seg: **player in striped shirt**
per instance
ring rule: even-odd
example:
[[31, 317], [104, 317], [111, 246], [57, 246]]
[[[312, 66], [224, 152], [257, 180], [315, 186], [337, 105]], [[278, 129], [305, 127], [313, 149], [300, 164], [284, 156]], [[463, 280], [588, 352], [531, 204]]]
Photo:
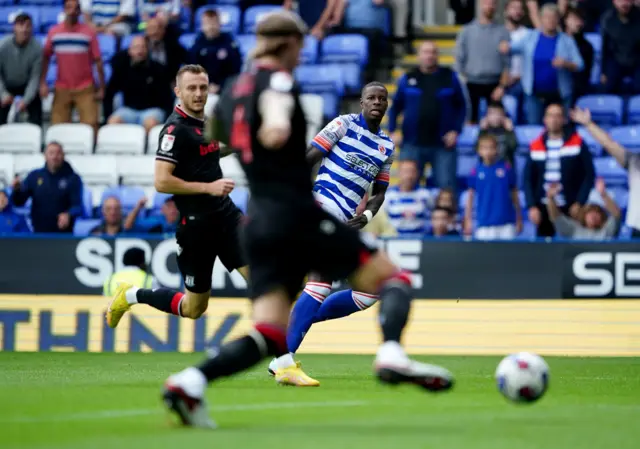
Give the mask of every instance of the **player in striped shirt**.
[[[361, 101], [362, 113], [343, 115], [336, 118], [313, 139], [307, 154], [308, 161], [314, 165], [321, 161], [313, 190], [316, 200], [325, 210], [352, 227], [362, 229], [378, 211], [383, 204], [389, 181], [389, 173], [393, 159], [394, 143], [379, 127], [388, 107], [388, 92], [382, 83], [374, 82], [366, 85], [362, 90]], [[330, 295], [332, 280], [320, 278], [311, 274], [303, 292], [293, 308], [287, 338], [289, 353], [271, 362], [269, 370], [272, 374], [278, 369], [292, 368], [296, 365], [293, 356], [313, 323], [347, 316], [355, 312], [367, 309], [377, 301], [378, 297], [371, 292], [360, 292], [345, 290]], [[320, 383], [306, 375], [298, 366], [297, 376], [280, 381], [287, 384], [301, 386], [316, 386]], [[356, 215], [356, 208], [373, 184], [372, 191], [365, 210], [361, 215]]]

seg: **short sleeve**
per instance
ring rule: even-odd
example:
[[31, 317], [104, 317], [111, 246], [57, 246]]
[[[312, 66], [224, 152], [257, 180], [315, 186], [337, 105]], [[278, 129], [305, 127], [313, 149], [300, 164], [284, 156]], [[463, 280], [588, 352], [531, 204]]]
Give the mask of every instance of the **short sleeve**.
[[379, 184], [387, 185], [389, 184], [391, 167], [393, 163], [394, 157], [393, 152], [383, 164], [378, 174], [375, 179], [375, 182]]
[[617, 219], [613, 216], [609, 216], [603, 228], [604, 233], [605, 237], [610, 238], [617, 236], [619, 229], [619, 220]]
[[156, 153], [156, 160], [170, 162], [174, 164], [178, 164], [180, 155], [178, 149], [180, 145], [180, 134], [177, 127], [173, 124], [171, 124], [164, 127], [160, 133], [158, 147]]
[[576, 221], [564, 215], [561, 215], [556, 219], [554, 223], [557, 234], [562, 237], [569, 238], [573, 237], [577, 229], [582, 226]]
[[101, 53], [96, 33], [92, 31], [91, 36], [90, 46], [91, 56], [94, 61], [101, 59]]
[[334, 119], [322, 130], [315, 136], [311, 143], [315, 147], [325, 153], [330, 152], [333, 147], [346, 135], [348, 129], [348, 125], [344, 117], [341, 116]]

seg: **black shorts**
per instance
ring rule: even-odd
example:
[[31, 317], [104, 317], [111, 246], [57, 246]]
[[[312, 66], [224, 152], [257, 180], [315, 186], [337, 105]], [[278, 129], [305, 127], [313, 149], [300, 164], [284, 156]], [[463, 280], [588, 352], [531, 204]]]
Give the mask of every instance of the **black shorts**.
[[211, 290], [213, 268], [216, 257], [219, 257], [224, 266], [230, 271], [247, 265], [240, 245], [240, 228], [243, 214], [229, 199], [229, 203], [219, 212], [202, 216], [190, 215], [182, 216], [176, 232], [178, 247], [177, 263], [187, 290], [196, 293], [203, 293]]
[[359, 232], [348, 227], [316, 205], [295, 208], [278, 203], [262, 200], [253, 204], [245, 231], [246, 249], [250, 273], [250, 297], [254, 299], [280, 287], [284, 288], [293, 301], [299, 292], [308, 273], [315, 272], [328, 279], [339, 280], [347, 278], [357, 270], [376, 250], [375, 246], [364, 243]]

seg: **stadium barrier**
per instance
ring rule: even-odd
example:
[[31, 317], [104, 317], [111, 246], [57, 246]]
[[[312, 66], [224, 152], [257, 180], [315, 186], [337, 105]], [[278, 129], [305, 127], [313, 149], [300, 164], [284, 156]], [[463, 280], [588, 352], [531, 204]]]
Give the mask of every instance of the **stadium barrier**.
[[[640, 245], [636, 243], [548, 243], [516, 242], [496, 243], [392, 239], [379, 242], [399, 267], [412, 272], [416, 298], [463, 299], [545, 299], [576, 298], [640, 298]], [[182, 288], [176, 261], [177, 246], [174, 239], [134, 238], [105, 239], [93, 237], [81, 239], [42, 237], [12, 238], [0, 238], [0, 293], [24, 294], [101, 295], [103, 282], [115, 270], [121, 269], [123, 253], [132, 246], [142, 248], [147, 255], [151, 272], [162, 285], [171, 288]], [[212, 278], [212, 297], [246, 297], [246, 283], [238, 273], [230, 273], [217, 261]]]
[[[546, 300], [493, 301], [481, 300], [435, 300], [415, 302], [411, 321], [404, 342], [409, 352], [415, 354], [501, 355], [524, 350], [546, 355], [597, 356], [640, 356], [640, 300], [614, 300]], [[249, 300], [221, 298], [213, 299], [205, 316], [194, 321], [166, 315], [145, 306], [139, 306], [126, 315], [115, 330], [106, 326], [104, 316], [106, 306], [105, 299], [98, 296], [0, 295], [0, 351], [181, 352], [202, 351], [246, 332], [251, 325]], [[374, 354], [380, 341], [375, 308], [341, 319], [313, 325], [301, 349], [301, 353]]]

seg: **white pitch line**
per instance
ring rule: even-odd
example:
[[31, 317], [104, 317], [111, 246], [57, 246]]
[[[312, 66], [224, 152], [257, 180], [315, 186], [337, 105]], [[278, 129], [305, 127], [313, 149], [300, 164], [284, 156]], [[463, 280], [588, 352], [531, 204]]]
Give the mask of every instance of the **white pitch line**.
[[[109, 419], [151, 415], [158, 414], [164, 411], [160, 408], [155, 409], [138, 409], [108, 410], [67, 414], [34, 417], [30, 416], [20, 416], [7, 419], [1, 419], [0, 423], [33, 423], [82, 421], [102, 419]], [[235, 405], [227, 405], [212, 407], [212, 412], [239, 411], [254, 411], [280, 409], [317, 408], [346, 407], [355, 407], [368, 405], [369, 403], [365, 401], [330, 401], [326, 402], [298, 402], [239, 404]]]

